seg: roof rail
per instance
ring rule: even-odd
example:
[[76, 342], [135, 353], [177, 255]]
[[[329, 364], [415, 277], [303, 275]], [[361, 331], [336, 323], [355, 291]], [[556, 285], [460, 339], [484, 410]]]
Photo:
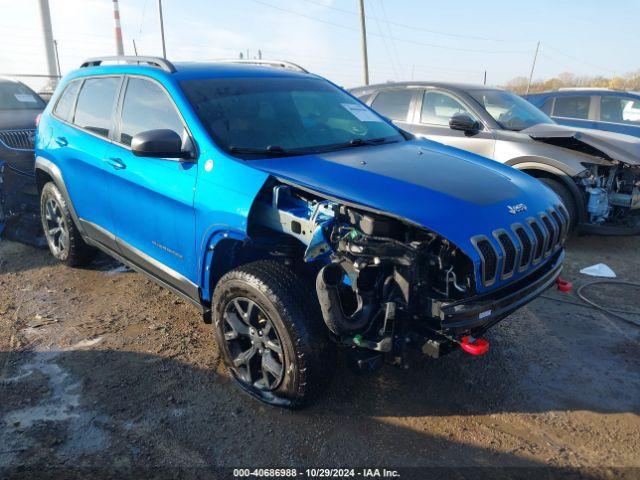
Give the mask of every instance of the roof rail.
[[311, 73], [301, 66], [292, 62], [280, 60], [267, 60], [253, 59], [255, 60], [247, 59], [223, 59], [221, 60], [216, 60], [217, 62], [228, 63], [232, 63], [251, 64], [286, 69], [296, 71], [302, 73]]
[[562, 87], [557, 89], [559, 90], [557, 91], [583, 91], [588, 90], [607, 91], [617, 91], [617, 89], [614, 89], [606, 87]]
[[80, 68], [84, 68], [96, 66], [99, 66], [106, 62], [133, 64], [147, 64], [147, 65], [159, 68], [167, 72], [172, 73], [176, 72], [176, 68], [172, 63], [165, 59], [160, 57], [140, 56], [108, 56], [106, 57], [98, 57], [87, 59], [81, 64]]

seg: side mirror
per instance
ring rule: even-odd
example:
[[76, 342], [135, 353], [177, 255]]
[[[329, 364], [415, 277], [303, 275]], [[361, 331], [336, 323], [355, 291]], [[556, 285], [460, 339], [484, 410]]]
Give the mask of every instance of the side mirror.
[[193, 152], [182, 149], [182, 139], [175, 131], [167, 129], [158, 129], [156, 130], [151, 130], [139, 133], [132, 138], [131, 145], [131, 149], [134, 155], [142, 157], [167, 158], [175, 158], [186, 159], [191, 158]]
[[474, 132], [480, 129], [479, 123], [468, 115], [469, 114], [460, 113], [455, 115], [450, 119], [449, 124], [450, 128], [454, 130], [458, 130], [466, 132]]

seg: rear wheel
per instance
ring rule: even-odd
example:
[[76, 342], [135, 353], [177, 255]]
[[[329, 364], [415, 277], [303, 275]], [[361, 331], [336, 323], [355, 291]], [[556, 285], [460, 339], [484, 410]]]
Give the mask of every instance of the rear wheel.
[[262, 401], [273, 405], [295, 408], [311, 400], [321, 393], [331, 378], [335, 364], [335, 347], [328, 337], [318, 311], [317, 302], [303, 280], [282, 264], [270, 261], [260, 261], [243, 266], [224, 275], [216, 287], [213, 299], [215, 333], [224, 363], [237, 383], [243, 390]]
[[573, 229], [577, 222], [577, 209], [576, 202], [572, 194], [567, 187], [565, 187], [560, 181], [553, 179], [544, 177], [539, 179], [544, 183], [560, 197], [569, 215], [570, 228]]
[[94, 250], [85, 243], [73, 220], [64, 198], [57, 187], [53, 182], [48, 182], [42, 189], [40, 201], [40, 208], [41, 220], [46, 240], [52, 255], [60, 261], [70, 266], [80, 266], [89, 263], [94, 254]]

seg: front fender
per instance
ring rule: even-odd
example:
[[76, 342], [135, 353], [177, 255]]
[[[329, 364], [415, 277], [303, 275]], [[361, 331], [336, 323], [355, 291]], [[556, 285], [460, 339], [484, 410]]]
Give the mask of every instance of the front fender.
[[216, 256], [221, 254], [219, 246], [221, 242], [233, 241], [243, 244], [249, 239], [245, 232], [237, 230], [220, 229], [220, 226], [213, 226], [208, 233], [207, 239], [202, 257], [201, 275], [200, 284], [202, 287], [201, 292], [202, 300], [209, 302], [212, 296], [213, 286], [217, 280], [212, 278], [212, 269], [217, 257]]

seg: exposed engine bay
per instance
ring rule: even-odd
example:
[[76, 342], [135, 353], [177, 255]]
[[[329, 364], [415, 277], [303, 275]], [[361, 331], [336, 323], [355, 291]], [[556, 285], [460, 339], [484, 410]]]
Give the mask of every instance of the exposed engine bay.
[[[286, 245], [289, 238], [300, 240], [300, 255], [315, 282], [319, 305], [326, 326], [338, 343], [351, 349], [359, 368], [368, 369], [383, 363], [404, 364], [408, 345], [414, 346], [424, 354], [437, 358], [465, 342], [472, 341], [507, 315], [494, 316], [490, 306], [474, 302], [472, 312], [466, 312], [464, 303], [475, 295], [474, 263], [454, 244], [434, 232], [382, 214], [324, 198], [292, 186], [274, 182], [264, 187], [253, 208], [249, 221], [253, 227], [252, 237], [275, 236], [273, 245]], [[468, 319], [452, 328], [447, 322], [448, 317], [465, 312]]]
[[581, 161], [586, 170], [574, 178], [583, 196], [586, 213], [583, 226], [587, 232], [595, 233], [626, 234], [640, 233], [640, 142], [638, 138], [612, 134], [595, 130], [572, 129], [555, 125], [539, 125], [525, 130], [535, 140], [583, 154], [585, 158], [592, 157], [592, 161]]
[[586, 195], [588, 222], [597, 225], [609, 224], [617, 226], [633, 228], [640, 225], [640, 167], [619, 163], [610, 165], [589, 164], [584, 175], [579, 178], [579, 185], [583, 187]]

